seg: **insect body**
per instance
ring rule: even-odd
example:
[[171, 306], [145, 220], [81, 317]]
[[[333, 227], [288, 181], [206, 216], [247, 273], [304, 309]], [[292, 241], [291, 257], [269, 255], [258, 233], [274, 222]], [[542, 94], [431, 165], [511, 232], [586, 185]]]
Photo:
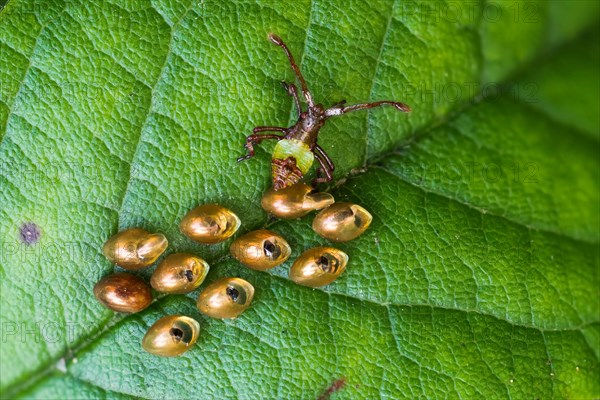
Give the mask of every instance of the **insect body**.
[[[297, 88], [293, 83], [282, 82], [284, 88], [289, 95], [293, 97], [298, 115], [297, 123], [289, 128], [270, 126], [261, 126], [254, 128], [253, 134], [247, 137], [245, 147], [249, 153], [237, 160], [242, 161], [253, 157], [255, 153], [253, 146], [267, 139], [279, 140], [272, 155], [272, 174], [274, 190], [279, 190], [290, 186], [298, 182], [305, 176], [316, 159], [319, 164], [313, 184], [328, 182], [332, 180], [335, 167], [333, 162], [325, 152], [317, 143], [319, 131], [328, 118], [355, 111], [373, 108], [383, 105], [390, 105], [403, 112], [411, 112], [410, 107], [404, 103], [391, 101], [381, 101], [345, 106], [345, 100], [341, 101], [326, 109], [320, 104], [315, 103], [302, 74], [287, 46], [280, 37], [270, 33], [269, 39], [284, 50], [294, 72], [300, 83], [302, 95], [307, 104], [307, 110], [303, 112]], [[279, 132], [280, 134], [260, 132]]]
[[197, 341], [200, 331], [200, 326], [198, 322], [192, 318], [181, 315], [172, 315], [161, 318], [152, 325], [147, 332], [142, 341], [142, 345], [143, 349], [150, 353], [158, 356], [169, 357], [177, 356], [189, 350]]
[[314, 162], [314, 155], [309, 145], [297, 139], [281, 139], [275, 146], [272, 157], [272, 165], [273, 183], [276, 191], [300, 181], [305, 174], [307, 173]]
[[301, 285], [312, 287], [318, 287], [326, 285], [336, 280], [345, 269], [348, 262], [348, 255], [342, 251], [331, 247], [319, 247], [307, 250], [300, 255], [293, 264], [289, 271], [290, 278], [295, 282]]
[[206, 287], [200, 294], [197, 301], [197, 308], [204, 314], [212, 318], [223, 319], [235, 318], [248, 308], [252, 300], [254, 293], [254, 287], [248, 282], [240, 278], [221, 278]]

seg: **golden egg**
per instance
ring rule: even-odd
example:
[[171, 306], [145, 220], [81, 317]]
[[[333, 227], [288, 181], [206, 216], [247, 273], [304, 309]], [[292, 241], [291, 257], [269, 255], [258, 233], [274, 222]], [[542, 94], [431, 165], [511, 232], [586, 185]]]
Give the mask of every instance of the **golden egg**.
[[144, 309], [150, 305], [152, 301], [152, 295], [150, 287], [140, 278], [129, 273], [122, 272], [109, 275], [101, 279], [94, 287], [94, 295], [104, 306], [114, 311], [126, 313], [135, 313]]
[[159, 233], [153, 234], [143, 229], [137, 228], [131, 228], [118, 233], [109, 238], [103, 247], [103, 254], [112, 262], [126, 269], [133, 270], [137, 270], [148, 266], [155, 262], [160, 255], [164, 252], [168, 245], [168, 241], [164, 235]]
[[230, 251], [233, 257], [249, 268], [262, 271], [270, 269], [286, 261], [289, 257], [291, 253], [291, 248], [285, 239], [277, 233], [267, 230], [257, 230], [248, 233], [236, 239], [232, 244]]
[[334, 281], [345, 270], [348, 260], [347, 254], [335, 248], [329, 247], [318, 247], [307, 250], [298, 257], [293, 264], [289, 272], [290, 279], [303, 286], [318, 287], [326, 285]]
[[348, 241], [356, 238], [362, 234], [369, 226], [372, 220], [371, 214], [361, 206], [350, 203], [340, 202], [334, 204], [318, 213], [313, 222], [312, 226], [313, 230], [323, 237], [331, 241], [342, 242]]
[[209, 270], [209, 266], [207, 262], [202, 259], [190, 254], [180, 253], [169, 255], [161, 262], [152, 275], [151, 280], [151, 284], [154, 289], [160, 292], [167, 293], [187, 293], [194, 290], [202, 284]]
[[261, 201], [262, 208], [266, 211], [282, 219], [292, 219], [299, 218], [314, 210], [319, 210], [329, 206], [334, 203], [334, 198], [330, 193], [318, 192], [312, 193], [312, 188], [304, 183], [297, 183], [293, 185], [276, 191], [272, 188], [268, 189], [264, 194]]
[[196, 342], [198, 338], [200, 330], [200, 326], [197, 321], [189, 317], [181, 315], [173, 315], [161, 318], [154, 323], [149, 329], [143, 338], [142, 342], [142, 346], [144, 350], [151, 354], [164, 357], [171, 357], [181, 355], [193, 346]]
[[216, 204], [206, 204], [195, 208], [186, 215], [182, 220], [180, 226], [182, 232], [188, 237], [198, 242], [206, 244], [215, 244], [223, 241], [229, 238], [236, 232], [240, 225], [240, 219], [231, 210]]
[[197, 308], [204, 314], [210, 317], [220, 319], [235, 318], [248, 308], [252, 300], [254, 293], [254, 287], [248, 282], [240, 278], [223, 278], [214, 282], [205, 288], [200, 294], [197, 301]]

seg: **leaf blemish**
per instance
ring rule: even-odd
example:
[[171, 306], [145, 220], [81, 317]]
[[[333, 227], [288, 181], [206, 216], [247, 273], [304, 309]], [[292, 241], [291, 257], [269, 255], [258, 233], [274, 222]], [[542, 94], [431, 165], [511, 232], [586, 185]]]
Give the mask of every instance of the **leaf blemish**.
[[332, 382], [332, 384], [319, 396], [317, 400], [326, 400], [330, 398], [331, 394], [342, 389], [346, 384], [346, 377], [342, 377]]
[[31, 222], [26, 222], [21, 225], [20, 230], [20, 238], [23, 243], [27, 245], [32, 245], [36, 244], [39, 240], [41, 236], [41, 231], [39, 227], [35, 223]]

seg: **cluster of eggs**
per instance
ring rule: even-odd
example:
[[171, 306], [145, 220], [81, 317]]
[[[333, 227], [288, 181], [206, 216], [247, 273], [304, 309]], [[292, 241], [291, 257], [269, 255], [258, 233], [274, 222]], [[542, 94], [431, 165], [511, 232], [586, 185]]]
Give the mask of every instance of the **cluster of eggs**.
[[[349, 241], [361, 235], [368, 227], [372, 218], [368, 211], [356, 204], [337, 202], [329, 193], [315, 192], [302, 182], [278, 191], [271, 189], [264, 194], [261, 204], [264, 209], [279, 218], [292, 219], [301, 217], [314, 210], [321, 210], [314, 219], [312, 227], [321, 236], [335, 242]], [[135, 271], [151, 266], [167, 248], [168, 242], [164, 235], [132, 227], [113, 236], [103, 246], [103, 253], [113, 263], [125, 269]], [[230, 255], [252, 270], [266, 271], [283, 263], [291, 256], [291, 248], [285, 239], [276, 232], [262, 229], [244, 234], [233, 241], [230, 248]], [[185, 294], [197, 289], [203, 282], [210, 268], [207, 262], [193, 254], [175, 253], [164, 258], [153, 272], [149, 283], [156, 291], [169, 294]], [[197, 306], [202, 314], [218, 319], [235, 318], [248, 308], [254, 295], [254, 287], [244, 279], [233, 277], [226, 277], [211, 283], [198, 295]], [[106, 307], [117, 312], [132, 313], [138, 312], [149, 306], [153, 300], [152, 291], [142, 278], [127, 272], [116, 272], [101, 279], [94, 287], [94, 295]], [[200, 330], [198, 322], [192, 318], [182, 315], [172, 315], [161, 318], [152, 325], [142, 340], [142, 347], [150, 353], [160, 356], [177, 356], [188, 350], [197, 340]], [[204, 244], [216, 244], [230, 238], [241, 225], [240, 219], [230, 210], [217, 204], [204, 204], [190, 211], [181, 221], [180, 229], [187, 237]], [[290, 279], [301, 285], [312, 287], [324, 286], [334, 281], [346, 268], [348, 257], [343, 251], [332, 247], [316, 247], [305, 251], [295, 260], [289, 272]]]

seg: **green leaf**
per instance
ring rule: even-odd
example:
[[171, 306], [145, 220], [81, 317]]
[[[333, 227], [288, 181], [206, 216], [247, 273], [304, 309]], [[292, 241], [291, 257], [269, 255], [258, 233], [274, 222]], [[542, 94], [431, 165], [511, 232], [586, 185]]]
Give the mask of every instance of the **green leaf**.
[[[0, 388], [3, 398], [316, 398], [339, 378], [347, 384], [333, 395], [338, 398], [596, 398], [600, 396], [600, 312], [598, 302], [600, 282], [600, 227], [598, 5], [594, 2], [407, 2], [245, 1], [229, 2], [182, 0], [139, 2], [110, 0], [82, 4], [45, 0], [0, 2], [0, 210], [0, 281], [1, 299]], [[293, 247], [293, 258], [311, 246], [327, 244], [310, 229], [312, 215], [292, 222], [270, 222], [260, 207], [260, 196], [269, 184], [269, 144], [261, 145], [254, 159], [237, 165], [245, 136], [257, 125], [286, 126], [294, 122], [292, 103], [278, 82], [294, 79], [284, 55], [265, 38], [270, 31], [282, 35], [296, 56], [316, 99], [328, 106], [344, 98], [350, 103], [381, 99], [405, 100], [414, 110], [409, 116], [389, 108], [343, 116], [328, 123], [319, 140], [337, 165], [333, 195], [363, 205], [374, 215], [372, 226], [360, 239], [338, 246], [351, 257], [343, 277], [321, 290], [295, 286], [286, 276], [291, 261], [267, 273], [250, 271], [228, 258], [228, 243], [210, 247], [194, 244], [178, 231], [179, 220], [195, 205], [215, 201], [233, 209], [243, 222], [240, 234], [265, 225], [283, 234]], [[250, 280], [257, 290], [252, 307], [235, 321], [214, 321], [200, 315], [194, 304], [197, 294], [161, 297], [140, 315], [119, 315], [106, 310], [93, 298], [92, 285], [115, 268], [100, 254], [103, 242], [120, 229], [135, 226], [167, 234], [170, 252], [194, 252], [212, 264], [207, 282], [232, 274]], [[140, 342], [145, 330], [160, 316], [181, 312], [201, 321], [199, 344], [179, 358], [161, 360], [142, 351]]]

